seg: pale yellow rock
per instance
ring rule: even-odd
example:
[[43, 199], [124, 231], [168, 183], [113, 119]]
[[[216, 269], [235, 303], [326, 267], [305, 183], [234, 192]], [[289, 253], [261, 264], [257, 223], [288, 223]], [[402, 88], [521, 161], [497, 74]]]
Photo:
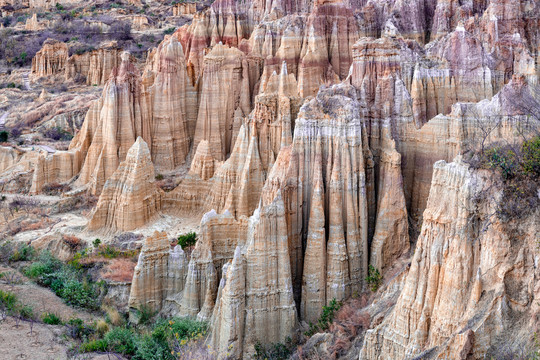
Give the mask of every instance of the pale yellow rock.
[[142, 138], [138, 137], [136, 141], [129, 150], [125, 159], [106, 182], [97, 204], [91, 214], [87, 229], [94, 230], [101, 229], [127, 231], [141, 227], [153, 219], [158, 214], [161, 207], [162, 191], [156, 186], [154, 168], [150, 156], [150, 152], [147, 145]]
[[35, 78], [58, 74], [64, 71], [68, 58], [68, 47], [65, 43], [52, 39], [47, 39], [40, 50], [36, 54], [32, 60], [31, 76]]
[[145, 307], [155, 312], [160, 311], [168, 296], [172, 296], [183, 290], [187, 268], [187, 263], [185, 255], [182, 249], [178, 245], [171, 249], [167, 233], [156, 231], [153, 235], [147, 238], [141, 251], [134, 273], [130, 290], [128, 306], [132, 309], [136, 309], [141, 310]]

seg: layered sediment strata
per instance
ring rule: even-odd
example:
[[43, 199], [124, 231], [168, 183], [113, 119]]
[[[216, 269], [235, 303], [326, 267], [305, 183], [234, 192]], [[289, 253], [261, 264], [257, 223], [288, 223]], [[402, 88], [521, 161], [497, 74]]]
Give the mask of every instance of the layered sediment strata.
[[[533, 283], [538, 274], [534, 259], [535, 236], [538, 232], [537, 210], [518, 223], [513, 220], [513, 226], [502, 220], [492, 208], [497, 206], [497, 201], [490, 201], [491, 196], [499, 198], [497, 186], [493, 186], [494, 179], [485, 173], [470, 170], [458, 157], [453, 163], [437, 162], [434, 166], [433, 181], [420, 235], [403, 290], [392, 312], [379, 326], [367, 332], [360, 359], [379, 359], [391, 357], [411, 358], [427, 350], [440, 357], [465, 358], [480, 358], [498, 349], [500, 336], [507, 337], [509, 329], [518, 322], [522, 322], [521, 332], [535, 321], [533, 301], [539, 294]], [[522, 229], [521, 235], [517, 239], [512, 226]], [[529, 340], [529, 334], [523, 334], [521, 347]]]
[[240, 109], [245, 115], [251, 111], [251, 97], [249, 89], [248, 67], [244, 53], [237, 49], [223, 44], [216, 44], [204, 58], [203, 76], [197, 122], [194, 138], [194, 146], [197, 146], [200, 141], [204, 140], [208, 141], [211, 153], [216, 160], [221, 161], [225, 160], [235, 146], [231, 131], [234, 120], [235, 110]]
[[297, 319], [292, 287], [284, 204], [279, 193], [271, 204], [258, 209], [249, 220], [248, 238], [244, 248], [237, 247], [232, 262], [224, 266], [225, 272], [218, 291], [218, 298], [212, 318], [212, 335], [211, 342], [218, 351], [225, 352], [232, 348], [236, 357], [247, 356], [254, 353], [254, 345], [261, 342], [268, 343], [283, 342], [289, 337], [293, 337]]
[[81, 130], [72, 141], [71, 148], [79, 148], [87, 154], [78, 180], [79, 184], [88, 184], [91, 192], [95, 194], [99, 194], [106, 180], [114, 173], [120, 162], [124, 160], [130, 148], [139, 136], [151, 147], [152, 142], [150, 124], [148, 117], [147, 102], [142, 93], [140, 76], [135, 66], [131, 62], [129, 53], [123, 52], [121, 65], [112, 72], [108, 82], [104, 88], [102, 98], [91, 106]]
[[104, 85], [107, 81], [113, 69], [119, 66], [122, 61], [121, 56], [123, 51], [115, 42], [111, 42], [102, 46], [98, 49], [80, 54], [75, 54], [68, 58], [65, 68], [65, 76], [66, 80], [74, 80], [81, 76], [88, 85]]
[[160, 210], [162, 193], [155, 183], [155, 174], [148, 147], [142, 138], [138, 137], [136, 141], [129, 150], [125, 159], [107, 181], [104, 186], [95, 209], [91, 213], [87, 229], [94, 230], [98, 229], [128, 231], [141, 227], [154, 218]]
[[62, 73], [64, 70], [69, 56], [67, 44], [53, 39], [47, 39], [44, 43], [42, 48], [36, 54], [32, 60], [31, 75], [36, 78]]
[[184, 287], [187, 267], [187, 261], [184, 253], [180, 246], [171, 247], [166, 232], [155, 232], [153, 235], [147, 238], [141, 251], [134, 274], [129, 297], [129, 308], [142, 310], [144, 306], [154, 311], [160, 311], [168, 296], [172, 296], [182, 291]]

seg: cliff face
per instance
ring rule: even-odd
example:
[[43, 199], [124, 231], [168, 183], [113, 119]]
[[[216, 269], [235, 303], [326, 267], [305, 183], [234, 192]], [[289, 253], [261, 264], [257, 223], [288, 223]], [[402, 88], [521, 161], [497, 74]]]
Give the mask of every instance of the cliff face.
[[[539, 297], [538, 287], [534, 285], [539, 275], [535, 262], [535, 251], [538, 230], [537, 211], [518, 222], [513, 219], [511, 225], [498, 216], [494, 208], [500, 195], [489, 174], [471, 170], [458, 158], [454, 163], [440, 161], [435, 164], [432, 185], [421, 231], [401, 295], [391, 314], [376, 328], [367, 332], [360, 359], [411, 358], [426, 350], [440, 357], [449, 357], [459, 359], [480, 358], [487, 354], [500, 351], [505, 346], [516, 347], [508, 342], [509, 330], [520, 322], [523, 326], [510, 337], [519, 342], [519, 332], [524, 331], [521, 346], [525, 346], [530, 336], [525, 329], [533, 325], [537, 316], [538, 308], [534, 301]], [[522, 229], [518, 235], [514, 232], [516, 228]]]
[[49, 39], [44, 42], [42, 49], [38, 51], [32, 61], [31, 75], [36, 78], [58, 74], [64, 71], [69, 54], [67, 45], [64, 43], [53, 39]]
[[104, 45], [98, 49], [83, 53], [79, 55], [77, 54], [72, 55], [67, 61], [65, 68], [65, 76], [66, 80], [76, 79], [78, 76], [82, 76], [85, 80], [87, 85], [104, 85], [108, 80], [112, 70], [120, 65], [122, 61], [121, 57], [122, 51], [115, 42]]
[[[43, 76], [65, 73], [67, 80], [85, 76], [88, 84], [105, 84], [102, 96], [89, 107], [83, 126], [67, 150], [49, 155], [0, 151], [1, 189], [14, 189], [9, 177], [18, 171], [33, 172], [32, 191], [38, 193], [44, 183], [78, 178], [74, 184], [101, 196], [89, 222], [89, 229], [109, 232], [141, 228], [162, 211], [175, 216], [202, 215], [199, 239], [188, 261], [180, 248], [170, 249], [165, 233], [149, 237], [137, 265], [130, 300], [132, 309], [147, 305], [164, 315], [190, 315], [211, 323], [210, 343], [222, 356], [229, 351], [234, 358], [250, 357], [256, 343], [282, 342], [308, 322], [316, 323], [325, 304], [367, 294], [368, 265], [378, 269], [391, 288], [373, 295], [374, 305], [367, 312], [375, 315], [360, 354], [365, 359], [411, 358], [422, 355], [444, 358], [480, 358], [495, 353], [504, 333], [525, 339], [538, 317], [537, 254], [534, 246], [538, 225], [531, 214], [520, 223], [499, 218], [494, 207], [500, 199], [500, 184], [486, 172], [471, 170], [457, 156], [478, 151], [489, 144], [518, 144], [538, 127], [539, 3], [531, 1], [381, 0], [217, 1], [199, 13], [193, 3], [174, 6], [175, 15], [193, 15], [193, 19], [150, 51], [140, 73], [133, 57], [112, 45], [68, 59], [65, 43], [47, 42], [34, 60], [33, 74]], [[171, 174], [180, 185], [166, 194], [156, 188], [153, 172]], [[396, 266], [408, 263], [412, 263], [395, 276]]]
[[184, 253], [180, 246], [175, 246], [172, 250], [166, 233], [156, 231], [153, 235], [147, 238], [139, 256], [138, 262], [136, 266], [130, 291], [128, 306], [132, 309], [137, 309], [141, 310], [144, 305], [154, 311], [160, 311], [167, 298], [183, 290], [186, 275], [187, 261]]
[[88, 228], [92, 230], [103, 229], [126, 231], [132, 230], [142, 226], [156, 216], [161, 207], [161, 191], [156, 187], [154, 168], [152, 164], [148, 147], [142, 138], [138, 137], [136, 142], [130, 148], [125, 159], [105, 183], [97, 204], [90, 217]]

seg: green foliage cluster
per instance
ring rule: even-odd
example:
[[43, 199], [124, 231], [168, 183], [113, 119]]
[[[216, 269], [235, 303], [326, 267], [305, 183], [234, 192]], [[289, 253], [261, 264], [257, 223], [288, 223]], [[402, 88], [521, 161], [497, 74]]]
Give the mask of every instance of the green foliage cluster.
[[524, 174], [528, 176], [540, 177], [540, 136], [536, 136], [528, 141], [524, 142], [522, 146], [522, 153], [523, 155], [522, 166]]
[[8, 140], [9, 135], [7, 131], [0, 131], [0, 142], [7, 142]]
[[82, 269], [73, 262], [65, 264], [55, 258], [48, 252], [45, 251], [39, 254], [38, 259], [25, 269], [24, 274], [30, 278], [35, 280], [39, 285], [47, 287], [54, 291], [56, 295], [62, 298], [67, 304], [92, 310], [97, 310], [100, 306], [99, 296], [104, 289], [104, 282], [97, 283], [92, 282]]
[[537, 178], [540, 177], [540, 136], [536, 136], [528, 140], [523, 142], [520, 149], [516, 150], [508, 147], [495, 146], [485, 151], [485, 162], [489, 168], [499, 170], [504, 179], [506, 180], [521, 176]]
[[208, 324], [187, 318], [175, 318], [168, 320], [163, 319], [158, 321], [151, 328], [136, 328], [124, 326], [112, 328], [102, 337], [98, 337], [85, 341], [80, 348], [80, 352], [110, 351], [129, 356], [135, 360], [176, 360], [173, 355], [176, 345], [180, 343], [184, 343], [196, 337], [207, 333], [207, 325]]
[[325, 331], [329, 327], [333, 320], [336, 312], [341, 308], [342, 304], [343, 303], [339, 302], [335, 298], [330, 301], [328, 306], [322, 306], [322, 312], [316, 324], [310, 323], [309, 330], [305, 332], [305, 335], [309, 337], [320, 331]]
[[275, 343], [267, 345], [264, 345], [260, 343], [256, 343], [254, 347], [255, 351], [253, 358], [256, 360], [282, 360], [289, 359], [292, 354], [294, 349], [294, 345], [291, 338], [288, 337], [285, 344], [281, 343]]
[[368, 275], [365, 279], [372, 292], [376, 292], [382, 283], [382, 276], [377, 268], [376, 269], [373, 265], [369, 265], [368, 270]]
[[9, 259], [9, 260], [14, 262], [23, 261], [30, 261], [34, 257], [36, 253], [34, 248], [29, 245], [25, 244], [23, 244], [14, 250]]
[[43, 313], [42, 320], [45, 324], [54, 325], [62, 325], [62, 320], [57, 315], [53, 313], [48, 312], [44, 314]]
[[171, 27], [167, 28], [165, 31], [164, 29], [164, 34], [168, 35], [174, 33], [176, 29], [175, 27]]
[[189, 233], [181, 235], [178, 238], [178, 243], [182, 248], [183, 249], [194, 246], [196, 244], [197, 238], [197, 234], [194, 232], [189, 232]]
[[23, 305], [18, 299], [16, 295], [8, 291], [0, 290], [0, 309], [5, 309], [7, 313], [13, 316], [17, 316], [18, 315], [25, 319], [34, 319], [34, 313], [32, 307], [27, 305]]

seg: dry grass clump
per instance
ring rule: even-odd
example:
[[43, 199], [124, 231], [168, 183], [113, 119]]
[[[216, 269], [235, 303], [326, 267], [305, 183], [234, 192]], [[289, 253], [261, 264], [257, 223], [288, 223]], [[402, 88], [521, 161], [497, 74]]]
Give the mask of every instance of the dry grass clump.
[[107, 318], [112, 325], [115, 326], [121, 326], [124, 324], [125, 320], [123, 316], [121, 315], [117, 309], [111, 306], [103, 306], [102, 308], [106, 313]]
[[66, 234], [62, 235], [62, 240], [65, 244], [69, 246], [72, 251], [76, 251], [83, 247], [83, 244], [81, 239], [75, 236], [71, 235], [64, 235]]
[[101, 274], [102, 278], [113, 281], [120, 282], [131, 282], [133, 276], [136, 263], [130, 259], [122, 258], [118, 258], [116, 259], [112, 259], [107, 266], [104, 267]]

